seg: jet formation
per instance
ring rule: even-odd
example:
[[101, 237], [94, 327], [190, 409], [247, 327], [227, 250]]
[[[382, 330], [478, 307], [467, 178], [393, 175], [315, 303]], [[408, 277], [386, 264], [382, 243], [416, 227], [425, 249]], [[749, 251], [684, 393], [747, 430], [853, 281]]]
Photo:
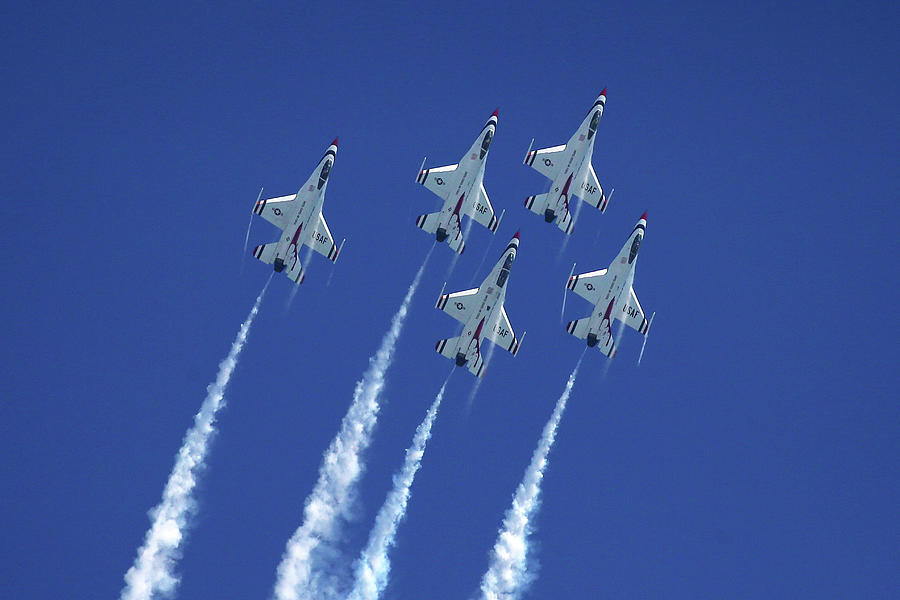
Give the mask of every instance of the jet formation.
[[[606, 104], [607, 92], [604, 88], [567, 144], [535, 150], [530, 145], [523, 162], [551, 181], [549, 192], [527, 197], [525, 207], [570, 236], [574, 230], [575, 214], [573, 203], [575, 197], [605, 213], [612, 193], [605, 195], [591, 163], [598, 125]], [[478, 377], [483, 377], [487, 366], [482, 341], [489, 340], [516, 356], [523, 338], [516, 337], [504, 306], [509, 276], [517, 256], [520, 235], [517, 231], [490, 272], [479, 287], [444, 295], [443, 288], [435, 306], [463, 324], [461, 335], [437, 341], [436, 351]], [[483, 184], [487, 157], [499, 122], [498, 110], [494, 111], [458, 164], [426, 169], [424, 159], [415, 180], [443, 200], [440, 210], [418, 216], [414, 224], [461, 255], [465, 249], [462, 220], [465, 215], [495, 234], [504, 213], [497, 217]], [[298, 253], [303, 244], [335, 262], [344, 244], [337, 246], [321, 212], [326, 189], [337, 151], [337, 138], [329, 146], [313, 172], [296, 194], [268, 199], [258, 199], [253, 211], [283, 231], [279, 240], [255, 247], [253, 256], [283, 273], [299, 285], [306, 275]], [[647, 213], [643, 213], [623, 247], [606, 269], [570, 276], [565, 287], [593, 304], [591, 315], [568, 322], [565, 331], [611, 358], [616, 354], [617, 342], [611, 328], [616, 319], [644, 335], [644, 345], [654, 317], [647, 319], [633, 289], [636, 261], [646, 229]]]

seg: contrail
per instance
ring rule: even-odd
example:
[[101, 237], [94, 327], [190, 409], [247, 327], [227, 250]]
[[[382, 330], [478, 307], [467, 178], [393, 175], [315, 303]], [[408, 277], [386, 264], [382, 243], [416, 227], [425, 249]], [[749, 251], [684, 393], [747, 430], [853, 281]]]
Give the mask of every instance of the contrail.
[[531, 519], [539, 506], [542, 477], [548, 461], [548, 454], [554, 442], [558, 425], [573, 387], [584, 354], [584, 350], [567, 382], [565, 387], [544, 430], [523, 478], [518, 487], [492, 551], [490, 565], [481, 582], [482, 599], [487, 600], [516, 600], [535, 577], [527, 568], [529, 537], [532, 530]]
[[368, 369], [357, 383], [349, 410], [342, 421], [340, 430], [324, 454], [317, 483], [305, 502], [303, 522], [288, 541], [282, 560], [278, 567], [273, 596], [279, 600], [321, 599], [334, 594], [335, 585], [326, 570], [335, 563], [327, 558], [339, 556], [336, 546], [340, 530], [354, 499], [355, 486], [365, 466], [361, 456], [368, 447], [380, 407], [379, 397], [384, 385], [386, 372], [392, 361], [395, 345], [400, 334], [412, 299], [434, 248], [433, 243], [409, 288], [375, 356], [370, 358]]
[[271, 276], [258, 296], [248, 316], [241, 326], [228, 355], [220, 364], [215, 382], [208, 386], [207, 395], [195, 417], [193, 427], [187, 432], [164, 490], [162, 501], [150, 512], [153, 522], [132, 566], [124, 576], [126, 584], [120, 596], [121, 600], [133, 600], [172, 596], [180, 580], [173, 571], [182, 551], [181, 545], [186, 531], [197, 508], [193, 493], [198, 477], [204, 466], [210, 440], [216, 432], [215, 421], [217, 413], [224, 405], [224, 393], [270, 281]]
[[356, 578], [354, 587], [347, 600], [377, 600], [383, 592], [387, 584], [391, 566], [388, 554], [395, 542], [395, 537], [398, 526], [405, 516], [411, 485], [420, 466], [436, 415], [442, 400], [450, 375], [448, 375], [431, 406], [417, 429], [411, 446], [407, 450], [402, 470], [394, 476], [394, 486], [376, 517], [375, 524], [370, 534], [368, 543], [356, 565]]

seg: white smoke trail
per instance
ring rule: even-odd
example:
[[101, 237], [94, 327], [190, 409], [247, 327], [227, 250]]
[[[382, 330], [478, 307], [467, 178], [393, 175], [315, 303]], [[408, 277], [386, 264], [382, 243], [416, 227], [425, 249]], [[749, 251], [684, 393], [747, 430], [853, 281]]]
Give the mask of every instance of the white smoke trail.
[[450, 376], [448, 376], [423, 420], [417, 428], [412, 444], [407, 450], [404, 463], [400, 472], [394, 476], [394, 487], [388, 495], [377, 516], [366, 547], [356, 565], [356, 578], [354, 587], [347, 600], [375, 600], [381, 596], [387, 584], [391, 566], [388, 554], [395, 541], [395, 537], [398, 526], [405, 516], [411, 485], [420, 466], [436, 415], [442, 400]]
[[384, 385], [386, 372], [392, 361], [395, 346], [402, 329], [410, 303], [434, 248], [433, 244], [409, 288], [375, 356], [370, 358], [369, 367], [356, 386], [350, 408], [342, 421], [340, 430], [324, 454], [317, 483], [305, 502], [303, 522], [288, 541], [282, 560], [277, 569], [274, 597], [280, 600], [297, 600], [301, 598], [321, 599], [335, 596], [337, 585], [326, 571], [334, 563], [326, 558], [339, 556], [336, 547], [340, 530], [354, 499], [355, 486], [365, 467], [361, 455], [368, 448], [380, 408], [379, 397]]
[[482, 580], [481, 587], [483, 600], [516, 600], [535, 577], [527, 568], [529, 537], [532, 530], [531, 521], [540, 503], [541, 480], [548, 461], [548, 454], [555, 440], [556, 431], [575, 381], [584, 354], [583, 350], [581, 357], [569, 377], [565, 387], [544, 430], [523, 478], [518, 487], [494, 546], [489, 567]]
[[215, 382], [208, 386], [206, 397], [194, 419], [194, 425], [186, 434], [165, 488], [162, 500], [151, 512], [153, 522], [138, 553], [134, 564], [125, 574], [126, 585], [120, 596], [121, 600], [135, 600], [171, 596], [180, 580], [173, 571], [182, 551], [181, 545], [186, 531], [196, 510], [196, 501], [193, 495], [199, 473], [203, 469], [210, 441], [216, 431], [215, 424], [216, 415], [224, 404], [224, 393], [270, 281], [271, 276], [258, 296], [247, 318], [241, 326], [228, 355], [220, 364]]

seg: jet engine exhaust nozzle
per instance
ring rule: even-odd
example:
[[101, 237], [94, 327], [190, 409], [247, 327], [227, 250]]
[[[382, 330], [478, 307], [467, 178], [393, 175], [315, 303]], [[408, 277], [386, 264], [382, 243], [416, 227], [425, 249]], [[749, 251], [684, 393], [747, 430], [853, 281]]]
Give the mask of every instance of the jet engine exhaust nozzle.
[[274, 271], [279, 273], [283, 271], [285, 267], [285, 263], [283, 259], [281, 258], [276, 258], [274, 261]]
[[438, 243], [442, 243], [443, 242], [447, 239], [448, 235], [446, 229], [442, 228], [438, 228], [436, 232], [436, 239]]
[[544, 214], [545, 222], [550, 223], [551, 223], [555, 220], [556, 216], [554, 211], [550, 209], [546, 209]]
[[587, 336], [587, 345], [588, 347], [592, 347], [596, 346], [598, 342], [598, 338], [596, 334], [590, 332]]
[[463, 353], [459, 352], [456, 357], [455, 362], [456, 366], [461, 367], [465, 365], [467, 361], [466, 357]]

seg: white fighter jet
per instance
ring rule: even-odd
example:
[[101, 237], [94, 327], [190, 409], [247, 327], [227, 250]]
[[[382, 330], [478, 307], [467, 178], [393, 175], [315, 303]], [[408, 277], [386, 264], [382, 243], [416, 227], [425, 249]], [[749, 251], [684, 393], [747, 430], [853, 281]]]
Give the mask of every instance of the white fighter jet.
[[571, 234], [574, 227], [572, 196], [578, 196], [587, 203], [605, 212], [609, 199], [603, 192], [591, 163], [596, 130], [606, 102], [606, 89], [604, 89], [577, 130], [565, 145], [536, 150], [529, 149], [523, 163], [530, 166], [553, 182], [548, 193], [528, 197], [525, 201], [525, 207], [537, 214], [542, 215], [547, 223], [556, 222], [558, 227], [567, 234]]
[[337, 247], [322, 214], [322, 208], [329, 175], [336, 156], [338, 142], [337, 137], [330, 145], [314, 171], [296, 194], [274, 198], [258, 200], [254, 208], [255, 213], [282, 230], [283, 235], [277, 242], [256, 246], [253, 252], [254, 257], [267, 264], [274, 264], [274, 272], [282, 272], [297, 284], [302, 283], [305, 277], [299, 255], [300, 247], [305, 244], [335, 263], [343, 245]]
[[616, 344], [611, 330], [613, 319], [618, 319], [645, 336], [645, 342], [653, 317], [648, 321], [632, 287], [637, 256], [646, 226], [647, 218], [646, 211], [640, 219], [622, 249], [607, 269], [603, 269], [570, 277], [566, 287], [595, 305], [592, 314], [584, 318], [569, 322], [566, 331], [580, 339], [586, 339], [589, 347], [598, 346], [604, 354], [610, 357], [615, 356]]
[[440, 197], [444, 202], [442, 209], [436, 212], [420, 215], [416, 220], [416, 225], [427, 232], [435, 234], [438, 243], [447, 241], [449, 246], [461, 255], [464, 251], [465, 247], [461, 229], [461, 219], [464, 214], [469, 216], [492, 232], [496, 232], [500, 219], [496, 217], [483, 184], [484, 171], [489, 148], [498, 123], [498, 111], [495, 110], [468, 152], [463, 156], [458, 164], [429, 169], [420, 168], [416, 181]]
[[468, 365], [468, 370], [477, 377], [483, 377], [485, 366], [481, 345], [482, 340], [487, 339], [502, 347], [514, 355], [518, 352], [521, 341], [515, 334], [503, 305], [506, 292], [506, 286], [510, 270], [516, 257], [520, 234], [517, 232], [504, 251], [502, 256], [483, 283], [477, 288], [440, 296], [435, 306], [465, 325], [460, 336], [438, 341], [435, 347], [437, 351], [447, 358], [454, 359], [457, 366]]

